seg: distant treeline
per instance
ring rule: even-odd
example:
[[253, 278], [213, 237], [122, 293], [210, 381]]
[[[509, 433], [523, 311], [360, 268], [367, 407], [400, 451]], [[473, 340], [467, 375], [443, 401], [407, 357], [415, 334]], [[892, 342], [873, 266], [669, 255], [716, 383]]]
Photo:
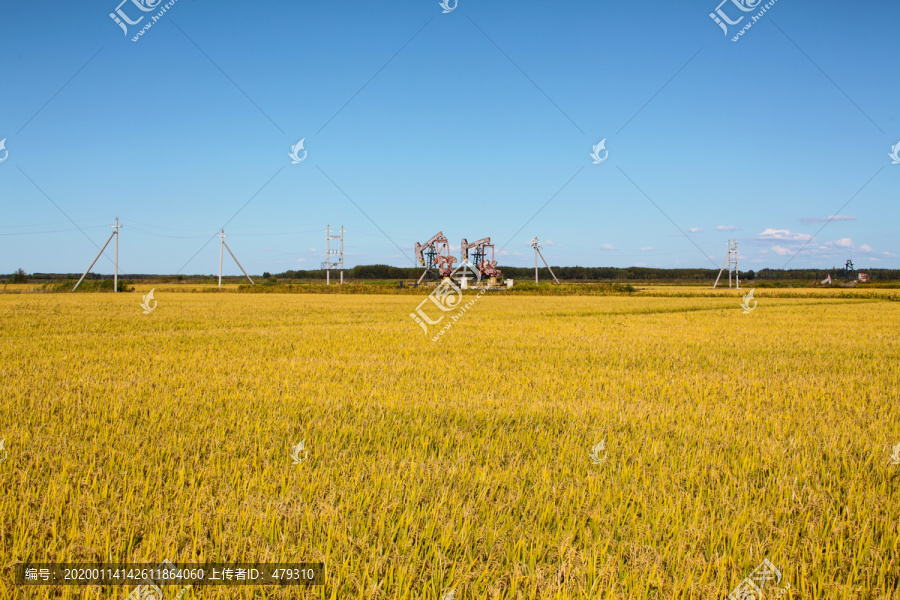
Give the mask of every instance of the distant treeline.
[[[640, 267], [619, 268], [615, 267], [571, 267], [553, 266], [553, 272], [560, 280], [575, 281], [607, 281], [713, 282], [718, 274], [718, 269], [685, 268], [671, 269]], [[843, 268], [833, 269], [768, 269], [740, 271], [741, 280], [782, 281], [822, 281], [829, 273], [836, 284], [848, 277]], [[343, 272], [345, 279], [358, 280], [415, 280], [422, 274], [422, 268], [400, 267], [376, 264], [356, 266]], [[78, 279], [81, 274], [43, 273], [26, 274], [20, 270], [13, 274], [0, 275], [0, 279], [10, 282], [49, 282]], [[120, 274], [120, 280], [138, 281], [145, 280], [172, 282], [182, 281], [209, 282], [216, 281], [216, 275], [184, 275]], [[291, 270], [276, 274], [264, 273], [260, 277], [264, 280], [272, 278], [294, 280], [324, 280], [327, 272], [320, 270]], [[519, 280], [534, 280], [534, 268], [501, 266], [504, 278]], [[869, 276], [871, 281], [900, 281], [900, 269], [863, 269]], [[111, 279], [113, 275], [100, 275], [89, 272], [85, 281]], [[539, 278], [543, 281], [552, 279], [548, 268], [539, 268]], [[337, 271], [331, 271], [332, 280], [340, 277]], [[227, 276], [228, 281], [242, 279], [235, 276]], [[858, 271], [853, 271], [849, 277], [855, 279]], [[722, 274], [727, 281], [727, 273]]]
[[[719, 272], [719, 269], [702, 269], [698, 268], [670, 269], [639, 267], [620, 268], [614, 267], [554, 267], [553, 272], [560, 280], [579, 281], [629, 280], [634, 281], [714, 281]], [[787, 269], [762, 269], [758, 271], [740, 271], [741, 280], [797, 280], [806, 281], [823, 280], [830, 273], [835, 283], [845, 277], [844, 269]], [[345, 277], [352, 279], [416, 279], [422, 274], [422, 268], [396, 267], [385, 265], [361, 265], [345, 271]], [[296, 271], [292, 270], [275, 275], [278, 279], [323, 279], [326, 275], [324, 270]], [[504, 277], [512, 279], [534, 279], [534, 268], [501, 266]], [[900, 280], [900, 269], [867, 269], [870, 279], [878, 281]], [[549, 270], [545, 267], [538, 270], [540, 280], [552, 279]], [[858, 271], [854, 271], [851, 276], [855, 278]], [[727, 278], [727, 273], [723, 273], [723, 277]]]
[[[11, 283], [26, 282], [42, 282], [75, 281], [82, 277], [82, 273], [37, 273], [27, 274], [20, 268], [16, 273], [9, 275], [0, 275], [0, 279], [4, 279]], [[187, 276], [177, 275], [143, 274], [131, 274], [119, 273], [118, 279], [124, 280], [181, 281], [191, 280], [195, 282], [200, 281], [217, 280], [217, 275], [191, 275]], [[85, 275], [84, 282], [94, 281], [113, 280], [113, 274], [97, 274], [92, 272]]]

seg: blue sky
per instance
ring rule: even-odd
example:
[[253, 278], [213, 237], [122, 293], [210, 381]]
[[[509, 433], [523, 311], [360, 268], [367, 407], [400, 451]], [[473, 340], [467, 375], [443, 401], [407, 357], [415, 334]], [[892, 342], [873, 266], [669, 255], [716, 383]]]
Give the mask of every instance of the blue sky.
[[[377, 2], [264, 2], [178, 0], [134, 43], [131, 37], [162, 8], [144, 13], [130, 0], [120, 7], [131, 20], [146, 17], [125, 34], [109, 16], [119, 0], [34, 5], [7, 2], [0, 9], [0, 139], [6, 138], [0, 164], [0, 272], [79, 272], [90, 264], [117, 214], [122, 221], [119, 268], [126, 273], [215, 273], [218, 263], [217, 230], [226, 224], [229, 245], [251, 274], [318, 267], [324, 256], [324, 226], [346, 227], [346, 265], [382, 263], [411, 267], [414, 243], [443, 230], [452, 243], [491, 236], [503, 265], [533, 265], [529, 241], [538, 235], [551, 265], [719, 267], [729, 238], [739, 239], [741, 269], [841, 266], [850, 257], [859, 268], [900, 267], [897, 197], [900, 169], [888, 155], [900, 139], [900, 83], [896, 34], [900, 5], [892, 0], [807, 4], [778, 0], [734, 43], [730, 38], [760, 10], [742, 12], [729, 0], [720, 9], [733, 20], [745, 16], [726, 36], [710, 17], [718, 1], [652, 1], [478, 2], [462, 0], [446, 15], [436, 0]], [[307, 159], [294, 165], [287, 154], [302, 137]], [[589, 152], [604, 137], [608, 158], [594, 165]], [[112, 262], [102, 258], [93, 271], [111, 274]], [[226, 262], [226, 273], [239, 274], [236, 264]]]

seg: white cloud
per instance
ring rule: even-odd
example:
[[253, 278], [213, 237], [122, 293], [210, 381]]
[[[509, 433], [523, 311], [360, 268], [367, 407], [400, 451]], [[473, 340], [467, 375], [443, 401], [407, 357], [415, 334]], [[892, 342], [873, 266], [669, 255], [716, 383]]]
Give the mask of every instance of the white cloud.
[[646, 265], [646, 263], [642, 262], [638, 262], [633, 266], [641, 267], [645, 267]]
[[698, 227], [691, 227], [693, 228], [689, 228], [688, 231], [690, 233], [702, 233], [703, 231], [703, 229]]
[[643, 247], [639, 249], [642, 251], [652, 251], [656, 249], [652, 247], [651, 247]]
[[894, 253], [887, 251], [883, 251], [882, 254], [886, 256], [892, 257], [896, 257], [897, 255]]
[[842, 215], [833, 215], [826, 218], [814, 217], [804, 217], [799, 219], [803, 224], [820, 223], [832, 221], [855, 221], [858, 219], [854, 216]]
[[302, 258], [298, 258], [297, 261], [298, 263], [302, 263], [306, 261], [308, 259], [300, 257]]
[[807, 241], [813, 238], [808, 234], [796, 232], [791, 232], [790, 230], [782, 229], [767, 228], [761, 233], [756, 236], [756, 239], [761, 240], [799, 241]]
[[600, 249], [605, 250], [615, 250], [614, 246], [610, 244], [606, 243], [605, 243], [600, 246]]
[[721, 231], [735, 231], [739, 229], [735, 226], [731, 225], [720, 225], [716, 227], [716, 230]]
[[[796, 242], [792, 244], [788, 244], [790, 248], [773, 244], [770, 251], [782, 256], [802, 250], [804, 255], [808, 258], [832, 258], [842, 255], [849, 250], [854, 250], [872, 255], [877, 252], [869, 245], [865, 244], [858, 245], [849, 237], [823, 242], [819, 242], [810, 236], [786, 230], [766, 229], [763, 233], [757, 236], [756, 240]], [[765, 254], [768, 250], [762, 249], [758, 254]], [[886, 256], [892, 256], [891, 254], [882, 252]], [[799, 244], [806, 239], [806, 244]]]
[[316, 248], [315, 248], [312, 247], [307, 250], [310, 252], [316, 252]]

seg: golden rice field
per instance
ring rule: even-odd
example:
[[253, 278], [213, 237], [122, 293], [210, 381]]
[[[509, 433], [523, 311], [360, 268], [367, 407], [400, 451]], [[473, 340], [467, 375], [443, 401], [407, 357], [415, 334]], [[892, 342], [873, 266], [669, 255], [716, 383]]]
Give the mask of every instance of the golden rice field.
[[[1, 598], [126, 598], [126, 587], [16, 587], [12, 569], [21, 562], [325, 562], [326, 584], [307, 588], [202, 586], [189, 588], [181, 598], [448, 599], [722, 599], [767, 558], [783, 575], [764, 589], [763, 599], [900, 599], [900, 468], [889, 456], [900, 435], [900, 302], [887, 300], [899, 290], [784, 295], [757, 289], [755, 311], [744, 314], [737, 291], [705, 297], [687, 289], [633, 296], [483, 296], [435, 343], [409, 317], [424, 295], [182, 293], [157, 288], [157, 309], [142, 315], [140, 293], [0, 294], [0, 454]], [[291, 448], [303, 439], [308, 459], [293, 465]]]

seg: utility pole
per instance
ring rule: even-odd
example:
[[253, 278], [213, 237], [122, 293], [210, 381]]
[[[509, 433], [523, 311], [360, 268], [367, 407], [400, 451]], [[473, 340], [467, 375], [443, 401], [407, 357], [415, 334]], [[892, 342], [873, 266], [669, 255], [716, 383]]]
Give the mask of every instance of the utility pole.
[[114, 282], [114, 291], [117, 291], [118, 256], [118, 230], [121, 226], [118, 221], [118, 217], [116, 217], [116, 224], [111, 226], [114, 230], [98, 253], [93, 261], [75, 285], [72, 291], [76, 291], [82, 281], [90, 270], [95, 264], [106, 248], [114, 236], [116, 237], [115, 267]]
[[539, 240], [536, 236], [532, 241], [531, 244], [535, 251], [535, 283], [538, 284], [538, 264], [537, 260], [539, 255], [542, 260], [547, 267], [549, 272], [558, 286], [560, 283], [553, 272], [540, 250]]
[[[340, 235], [332, 235], [330, 232], [330, 225], [326, 226], [326, 261], [322, 261], [322, 267], [326, 272], [326, 285], [330, 285], [330, 270], [340, 268], [340, 284], [343, 285], [343, 277], [344, 263], [343, 259], [344, 243], [344, 228], [342, 225]], [[332, 250], [332, 241], [336, 242], [340, 241], [339, 249]], [[336, 263], [332, 257], [335, 254], [339, 255], [339, 259]]]
[[221, 291], [222, 269], [223, 255], [224, 249], [228, 249], [229, 253], [235, 261], [236, 263], [252, 285], [255, 285], [251, 277], [247, 273], [238, 260], [235, 255], [227, 245], [224, 240], [227, 237], [224, 233], [224, 228], [217, 236], [221, 238], [220, 254], [219, 277], [219, 282], [218, 287]]
[[732, 270], [734, 270], [736, 282], [736, 289], [740, 289], [738, 266], [737, 247], [737, 239], [730, 241], [729, 246], [729, 251], [728, 255], [729, 261], [729, 290], [732, 286]]
[[728, 260], [728, 265], [729, 285], [729, 289], [733, 288], [732, 287], [732, 265], [733, 261], [730, 242], [729, 241]]
[[223, 261], [224, 245], [225, 233], [224, 235], [224, 228], [219, 235], [218, 233], [217, 236], [221, 238], [220, 249], [220, 261], [219, 266], [218, 285], [218, 289], [221, 290], [222, 282], [222, 273]]
[[727, 240], [727, 255], [725, 259], [714, 284], [713, 289], [716, 288], [723, 271], [725, 270], [727, 263], [729, 279], [729, 289], [732, 289], [732, 270], [734, 271], [736, 280], [736, 289], [740, 289], [739, 273], [738, 268], [737, 240]]
[[330, 223], [326, 228], [326, 262], [325, 266], [326, 272], [326, 285], [330, 285], [330, 279], [331, 257], [330, 245], [331, 241], [330, 228]]
[[120, 226], [118, 216], [116, 216], [116, 224], [113, 226], [115, 234], [115, 261], [114, 284], [114, 292], [118, 292], [117, 278], [118, 272], [118, 255], [119, 245], [118, 230]]

